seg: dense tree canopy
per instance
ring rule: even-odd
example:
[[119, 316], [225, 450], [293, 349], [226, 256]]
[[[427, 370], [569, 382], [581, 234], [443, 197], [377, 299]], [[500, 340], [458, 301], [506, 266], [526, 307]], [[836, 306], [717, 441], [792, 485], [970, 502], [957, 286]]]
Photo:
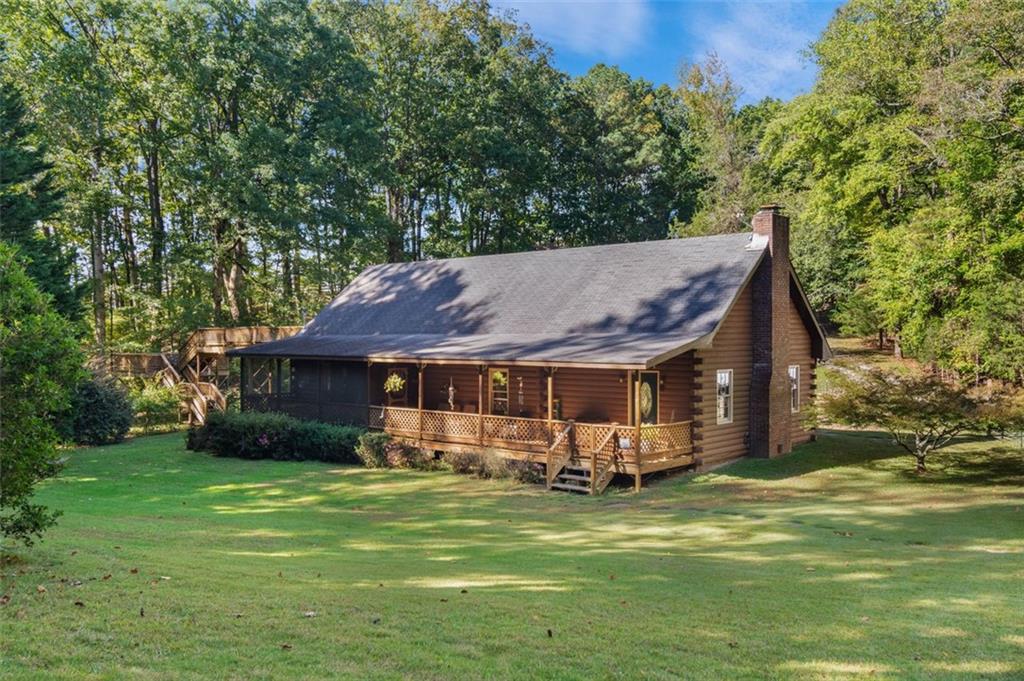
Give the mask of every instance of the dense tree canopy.
[[813, 49], [821, 70], [813, 91], [792, 101], [770, 124], [763, 145], [776, 180], [801, 197], [795, 239], [796, 257], [816, 305], [860, 332], [880, 327], [896, 335], [907, 353], [972, 374], [1024, 381], [1024, 127], [1024, 4], [1015, 1], [853, 0], [841, 10]]
[[168, 348], [198, 324], [300, 323], [371, 263], [747, 230], [750, 214], [762, 202], [782, 202], [793, 215], [793, 257], [812, 302], [823, 316], [854, 331], [892, 333], [905, 352], [965, 373], [1024, 381], [1024, 30], [1024, 9], [1018, 0], [850, 0], [811, 49], [820, 73], [812, 91], [787, 103], [770, 99], [748, 106], [717, 56], [681, 71], [679, 87], [656, 86], [604, 64], [573, 78], [551, 66], [550, 51], [512, 16], [480, 0], [372, 0], [362, 3], [296, 0], [143, 2], [139, 0], [0, 0], [5, 102], [19, 92], [26, 111], [17, 153], [31, 161], [19, 186], [52, 199], [19, 222], [22, 259], [63, 273], [60, 253], [79, 254], [73, 277], [92, 291], [89, 320], [96, 345], [112, 349]]

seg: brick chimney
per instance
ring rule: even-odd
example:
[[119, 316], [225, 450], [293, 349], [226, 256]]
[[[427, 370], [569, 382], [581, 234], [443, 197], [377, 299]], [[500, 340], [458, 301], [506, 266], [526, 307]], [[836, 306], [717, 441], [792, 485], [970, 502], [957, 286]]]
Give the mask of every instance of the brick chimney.
[[789, 220], [778, 205], [765, 205], [754, 215], [752, 222], [753, 233], [752, 244], [765, 244], [767, 252], [751, 281], [753, 304], [752, 327], [753, 365], [750, 399], [750, 455], [757, 457], [774, 457], [791, 451], [789, 385], [787, 356], [789, 344], [788, 316], [790, 300]]

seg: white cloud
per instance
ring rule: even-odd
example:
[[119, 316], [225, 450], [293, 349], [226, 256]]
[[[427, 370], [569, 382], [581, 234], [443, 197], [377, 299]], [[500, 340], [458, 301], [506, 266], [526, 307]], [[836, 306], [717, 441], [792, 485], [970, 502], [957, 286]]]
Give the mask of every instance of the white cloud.
[[642, 46], [649, 37], [653, 18], [650, 6], [646, 0], [608, 1], [574, 0], [495, 0], [495, 8], [516, 10], [519, 21], [529, 24], [536, 36], [558, 48], [564, 48], [580, 54], [611, 58], [619, 58]]
[[809, 29], [806, 16], [800, 16], [800, 6], [806, 8], [806, 3], [780, 3], [725, 2], [714, 4], [716, 12], [690, 16], [697, 24], [689, 26], [689, 33], [696, 38], [694, 51], [691, 57], [694, 61], [701, 60], [709, 52], [714, 51], [727, 66], [735, 82], [744, 89], [743, 101], [756, 101], [768, 95], [785, 99], [809, 88], [814, 79], [815, 69], [803, 53], [817, 35], [817, 30]]

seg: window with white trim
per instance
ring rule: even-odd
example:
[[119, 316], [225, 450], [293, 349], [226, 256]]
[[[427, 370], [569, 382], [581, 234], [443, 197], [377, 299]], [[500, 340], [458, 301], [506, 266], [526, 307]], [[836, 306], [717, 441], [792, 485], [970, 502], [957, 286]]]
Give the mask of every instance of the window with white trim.
[[789, 365], [788, 372], [790, 388], [791, 412], [795, 413], [800, 410], [800, 365]]
[[728, 424], [733, 422], [733, 369], [717, 370], [717, 424]]

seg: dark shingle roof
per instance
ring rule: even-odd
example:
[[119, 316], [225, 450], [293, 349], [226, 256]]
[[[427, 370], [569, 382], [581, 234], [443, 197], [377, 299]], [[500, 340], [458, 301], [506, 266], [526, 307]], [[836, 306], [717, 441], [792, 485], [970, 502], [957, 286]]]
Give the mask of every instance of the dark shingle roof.
[[751, 248], [749, 234], [726, 235], [382, 265], [367, 268], [296, 336], [235, 351], [236, 355], [311, 357], [418, 359], [645, 365], [688, 348], [708, 342], [762, 257], [763, 245]]

